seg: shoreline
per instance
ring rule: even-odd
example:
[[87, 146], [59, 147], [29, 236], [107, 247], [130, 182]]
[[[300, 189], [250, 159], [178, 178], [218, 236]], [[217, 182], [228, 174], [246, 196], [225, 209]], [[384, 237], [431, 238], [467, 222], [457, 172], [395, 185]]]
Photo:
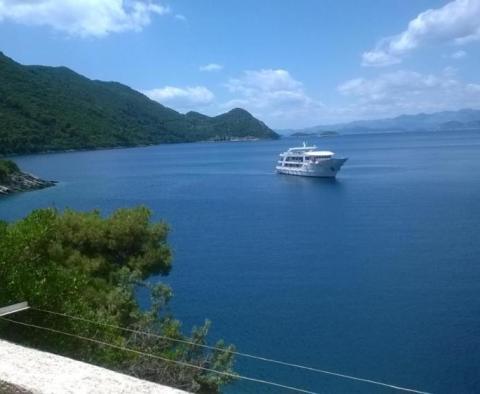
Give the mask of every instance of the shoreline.
[[204, 140], [192, 141], [172, 142], [168, 142], [147, 144], [116, 146], [111, 146], [87, 148], [66, 149], [50, 150], [34, 152], [12, 153], [4, 155], [0, 155], [0, 159], [7, 159], [31, 155], [40, 155], [49, 154], [66, 153], [85, 152], [122, 149], [142, 148], [156, 146], [166, 145], [187, 144], [210, 143], [227, 143], [250, 142], [254, 142], [269, 141], [284, 138], [284, 136], [280, 136], [279, 138], [259, 138], [255, 137], [253, 138], [241, 137], [222, 140]]
[[242, 137], [237, 139], [233, 138], [229, 140], [204, 140], [194, 141], [172, 142], [168, 142], [148, 144], [118, 146], [110, 146], [89, 148], [67, 149], [51, 150], [34, 152], [14, 153], [4, 155], [0, 155], [0, 159], [6, 159], [34, 155], [60, 154], [65, 153], [88, 152], [123, 149], [143, 148], [166, 145], [196, 144], [207, 143], [227, 143], [250, 142], [258, 142], [271, 141], [285, 139], [318, 138], [360, 137], [369, 136], [390, 135], [413, 134], [432, 134], [447, 133], [480, 132], [480, 129], [447, 130], [436, 130], [394, 131], [355, 132], [339, 133], [335, 135], [322, 135], [300, 136], [285, 134], [279, 134], [279, 138], [246, 138]]
[[23, 172], [18, 172], [11, 174], [8, 183], [0, 184], [0, 196], [6, 196], [11, 195], [16, 193], [25, 192], [43, 189], [54, 186], [58, 183], [57, 181], [45, 180], [31, 174]]

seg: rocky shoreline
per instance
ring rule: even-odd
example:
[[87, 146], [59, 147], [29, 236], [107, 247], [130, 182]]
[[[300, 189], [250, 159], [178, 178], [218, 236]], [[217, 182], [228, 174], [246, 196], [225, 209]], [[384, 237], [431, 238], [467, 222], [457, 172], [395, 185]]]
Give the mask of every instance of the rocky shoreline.
[[16, 172], [11, 174], [10, 175], [8, 181], [0, 183], [0, 195], [7, 195], [19, 192], [29, 191], [41, 189], [53, 186], [58, 182], [54, 181], [50, 181], [41, 179], [33, 175], [27, 173], [21, 172]]

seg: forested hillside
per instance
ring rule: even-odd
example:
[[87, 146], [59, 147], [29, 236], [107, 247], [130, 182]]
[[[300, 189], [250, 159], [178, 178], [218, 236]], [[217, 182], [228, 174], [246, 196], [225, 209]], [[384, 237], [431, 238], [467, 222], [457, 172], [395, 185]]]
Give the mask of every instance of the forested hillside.
[[91, 80], [65, 67], [23, 66], [0, 53], [0, 154], [24, 153], [71, 149], [90, 149], [102, 147], [134, 146], [138, 145], [249, 137], [264, 138], [278, 138], [277, 134], [246, 111], [241, 109], [236, 109], [215, 117], [210, 117], [196, 113], [181, 114], [156, 102], [151, 100], [144, 95], [120, 83]]

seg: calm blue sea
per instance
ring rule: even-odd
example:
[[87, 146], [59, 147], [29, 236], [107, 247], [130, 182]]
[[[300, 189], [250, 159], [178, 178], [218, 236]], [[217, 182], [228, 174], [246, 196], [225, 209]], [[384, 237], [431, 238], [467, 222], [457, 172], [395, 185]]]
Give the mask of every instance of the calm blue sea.
[[[34, 208], [52, 206], [87, 210], [98, 208], [107, 213], [116, 208], [144, 204], [154, 209], [156, 219], [165, 219], [172, 227], [170, 239], [175, 255], [173, 273], [163, 280], [173, 286], [175, 298], [171, 308], [187, 330], [207, 317], [213, 321], [212, 338], [222, 337], [241, 351], [435, 393], [480, 393], [480, 132], [423, 133], [344, 136], [314, 139], [307, 141], [350, 158], [335, 181], [276, 175], [273, 170], [278, 153], [303, 141], [286, 137], [280, 141], [182, 144], [128, 149], [23, 156], [16, 158], [21, 167], [42, 177], [61, 181], [53, 188], [0, 199], [0, 219], [19, 219]], [[319, 374], [238, 358], [237, 372], [322, 393], [387, 393], [393, 390]], [[289, 392], [240, 381], [227, 389], [227, 393], [260, 393]]]

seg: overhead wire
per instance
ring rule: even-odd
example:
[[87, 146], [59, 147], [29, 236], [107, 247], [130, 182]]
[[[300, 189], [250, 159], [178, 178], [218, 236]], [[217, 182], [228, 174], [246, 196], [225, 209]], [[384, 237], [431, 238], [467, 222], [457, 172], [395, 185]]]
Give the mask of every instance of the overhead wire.
[[309, 394], [319, 394], [312, 391], [299, 388], [265, 380], [255, 378], [231, 373], [220, 371], [206, 367], [200, 366], [177, 360], [173, 360], [168, 358], [118, 345], [113, 344], [92, 338], [87, 337], [80, 335], [74, 334], [59, 330], [30, 323], [22, 322], [10, 318], [0, 317], [0, 320], [2, 320], [28, 327], [34, 328], [83, 340], [117, 349], [160, 360], [166, 362], [172, 363], [186, 367], [202, 370], [208, 372], [215, 373], [223, 376], [259, 383], [285, 389], [292, 391]]
[[178, 339], [154, 333], [119, 326], [67, 314], [34, 307], [31, 307], [32, 310], [68, 318], [75, 320], [125, 331], [136, 334], [154, 337], [155, 338], [199, 347], [232, 354], [243, 357], [276, 364], [323, 374], [360, 382], [372, 384], [406, 392], [410, 392], [418, 394], [432, 394], [428, 392], [387, 383], [365, 378], [356, 377], [351, 375], [335, 372], [317, 368], [289, 362], [277, 360], [270, 358], [232, 350], [204, 344], [197, 343], [183, 339]]

